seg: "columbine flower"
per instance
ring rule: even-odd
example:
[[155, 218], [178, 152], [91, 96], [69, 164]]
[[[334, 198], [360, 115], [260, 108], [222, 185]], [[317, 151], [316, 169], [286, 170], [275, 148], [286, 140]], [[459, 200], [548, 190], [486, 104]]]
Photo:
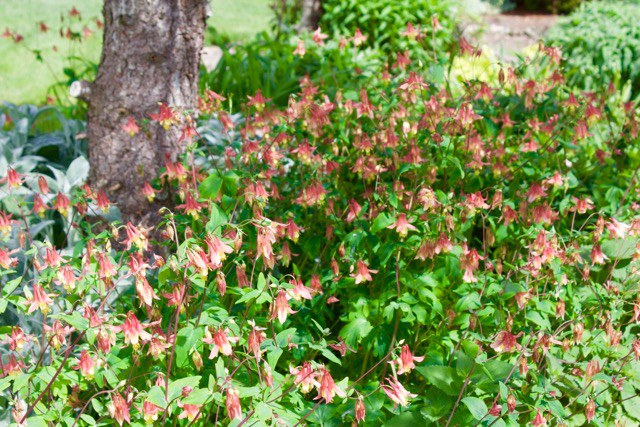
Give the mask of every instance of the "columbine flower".
[[547, 426], [547, 422], [543, 415], [542, 414], [539, 409], [538, 409], [534, 418], [531, 423], [532, 427], [545, 427]]
[[235, 388], [229, 388], [226, 392], [226, 399], [225, 404], [230, 420], [237, 419], [242, 419], [242, 412], [238, 392]]
[[92, 379], [94, 375], [96, 363], [86, 350], [82, 350], [80, 358], [75, 366], [73, 366], [73, 369], [81, 371], [82, 376], [88, 379]]
[[293, 52], [294, 55], [303, 56], [306, 54], [305, 42], [301, 39], [299, 39], [297, 43], [296, 49]]
[[576, 212], [579, 214], [584, 214], [589, 210], [593, 209], [594, 207], [592, 200], [588, 198], [583, 199], [579, 199], [575, 197], [572, 198], [574, 205], [576, 206], [572, 206], [570, 209], [571, 212]]
[[396, 407], [399, 405], [402, 406], [408, 406], [410, 398], [414, 398], [418, 395], [413, 394], [408, 391], [398, 382], [396, 378], [392, 377], [387, 377], [387, 384], [381, 386], [386, 395], [394, 402]]
[[140, 250], [148, 250], [148, 240], [145, 234], [146, 230], [140, 229], [136, 227], [130, 222], [128, 222], [125, 227], [126, 237], [121, 243], [125, 245], [126, 250], [130, 250], [133, 246], [134, 247]]
[[120, 393], [116, 392], [112, 394], [112, 398], [111, 402], [108, 406], [108, 411], [111, 417], [115, 419], [119, 426], [122, 426], [124, 422], [130, 423], [130, 409], [129, 405], [125, 399]]
[[206, 239], [208, 249], [209, 261], [212, 268], [218, 268], [222, 263], [225, 259], [227, 255], [233, 253], [233, 249], [219, 238], [215, 235], [209, 235]]
[[126, 319], [124, 324], [120, 326], [120, 330], [124, 333], [125, 340], [125, 344], [132, 344], [134, 348], [139, 347], [139, 341], [148, 341], [151, 339], [151, 335], [148, 332], [144, 331], [143, 327], [135, 315], [133, 311], [128, 311]]
[[297, 278], [290, 281], [294, 288], [289, 291], [289, 294], [294, 300], [299, 301], [302, 299], [312, 300], [312, 294], [313, 290], [305, 286], [299, 278]]
[[522, 348], [520, 344], [518, 344], [517, 339], [519, 337], [524, 333], [520, 332], [518, 335], [514, 335], [509, 331], [504, 330], [498, 333], [494, 341], [490, 346], [499, 353], [502, 352], [512, 352], [515, 348], [520, 351]]
[[285, 322], [288, 314], [292, 314], [296, 312], [290, 306], [288, 302], [288, 296], [286, 292], [282, 289], [280, 289], [271, 307], [271, 315], [270, 319], [273, 320], [277, 317], [281, 324]]
[[63, 217], [65, 217], [69, 214], [70, 201], [65, 195], [59, 192], [56, 198], [53, 208], [59, 212]]
[[121, 126], [122, 129], [132, 137], [138, 133], [139, 133], [140, 129], [136, 123], [134, 117], [130, 116], [128, 119], [127, 123]]
[[474, 271], [478, 270], [479, 264], [479, 260], [483, 260], [485, 257], [480, 256], [475, 249], [468, 250], [465, 243], [463, 247], [463, 252], [460, 258], [460, 268], [464, 270], [463, 281], [468, 283], [473, 282], [477, 282], [477, 279], [474, 275]]
[[366, 42], [367, 38], [367, 36], [362, 34], [362, 33], [359, 28], [357, 28], [354, 35], [352, 39], [354, 46], [359, 46]]
[[150, 114], [150, 118], [160, 123], [163, 128], [167, 131], [171, 126], [171, 125], [177, 121], [176, 116], [175, 118], [174, 113], [165, 103], [160, 103], [159, 108], [159, 112], [155, 114]]
[[24, 176], [12, 168], [8, 168], [7, 172], [7, 176], [1, 180], [0, 179], [0, 183], [4, 183], [6, 182], [9, 187], [14, 188], [19, 188], [22, 184]]
[[608, 259], [607, 258], [603, 253], [600, 245], [598, 244], [594, 244], [592, 248], [591, 255], [592, 263], [595, 264], [605, 264], [605, 259]]
[[400, 358], [396, 360], [388, 363], [396, 364], [398, 367], [398, 374], [401, 375], [405, 373], [409, 373], [415, 366], [414, 362], [420, 362], [424, 360], [424, 356], [418, 357], [413, 356], [408, 345], [402, 345]]
[[319, 374], [320, 378], [320, 383], [318, 387], [318, 395], [315, 399], [324, 399], [326, 403], [330, 403], [335, 395], [342, 397], [346, 397], [346, 393], [338, 387], [336, 385], [332, 377], [327, 369], [322, 368]]
[[588, 401], [585, 407], [585, 416], [587, 420], [587, 424], [591, 422], [595, 416], [596, 405], [594, 401], [592, 399], [588, 399]]
[[275, 259], [272, 246], [276, 241], [275, 230], [275, 222], [270, 225], [266, 226], [258, 226], [257, 245], [257, 257], [262, 256], [266, 265], [270, 268], [273, 268], [275, 264]]
[[320, 28], [317, 28], [314, 32], [312, 36], [312, 40], [319, 46], [324, 46], [324, 40], [328, 38], [327, 34], [322, 33]]
[[315, 374], [313, 368], [309, 362], [304, 362], [300, 368], [290, 367], [290, 373], [296, 377], [293, 384], [299, 385], [302, 392], [306, 394], [316, 385], [318, 384], [315, 380]]
[[14, 257], [11, 257], [11, 255], [19, 251], [16, 249], [10, 251], [6, 251], [1, 248], [0, 249], [0, 266], [4, 269], [9, 269], [16, 265], [18, 263], [18, 259]]
[[161, 410], [161, 408], [154, 404], [146, 400], [143, 404], [143, 413], [144, 419], [147, 424], [151, 424], [158, 419], [158, 414]]
[[11, 328], [11, 336], [6, 340], [2, 342], [9, 342], [9, 349], [13, 351], [21, 351], [28, 340], [27, 336], [26, 336], [21, 328], [17, 326]]
[[192, 249], [187, 249], [186, 252], [187, 258], [189, 262], [189, 266], [193, 267], [201, 276], [206, 277], [209, 270], [209, 266], [206, 254], [204, 252], [201, 248], [197, 248], [196, 250]]
[[195, 219], [199, 219], [199, 214], [203, 207], [207, 206], [207, 203], [202, 202], [198, 202], [194, 196], [189, 191], [186, 195], [186, 199], [184, 204], [181, 204], [175, 207], [181, 209], [187, 214], [191, 216]]
[[45, 195], [49, 193], [50, 191], [47, 181], [45, 177], [41, 175], [41, 176], [38, 177], [38, 186], [41, 194]]
[[230, 343], [235, 343], [240, 339], [237, 337], [229, 337], [228, 334], [231, 331], [227, 328], [213, 329], [213, 336], [208, 328], [205, 331], [205, 337], [202, 341], [213, 346], [208, 359], [212, 359], [218, 356], [218, 353], [228, 356], [232, 355], [233, 351]]
[[251, 321], [248, 321], [254, 326], [249, 334], [247, 341], [247, 346], [249, 351], [255, 356], [257, 360], [261, 360], [262, 351], [260, 348], [261, 344], [266, 338], [266, 334], [263, 332], [264, 328], [258, 327]]
[[224, 274], [222, 271], [218, 271], [216, 275], [216, 283], [217, 289], [221, 296], [223, 296], [226, 292], [227, 285], [226, 284], [226, 279]]
[[178, 419], [182, 419], [186, 418], [190, 421], [193, 421], [201, 416], [201, 413], [199, 405], [189, 404], [182, 404], [182, 402], [178, 402], [178, 406], [184, 410], [178, 417]]
[[358, 260], [356, 266], [356, 273], [349, 276], [355, 278], [355, 284], [359, 284], [366, 281], [372, 281], [371, 273], [377, 273], [377, 270], [372, 270], [368, 269], [368, 265], [362, 260]]
[[413, 26], [409, 21], [406, 26], [406, 30], [401, 34], [404, 36], [411, 39], [415, 39], [419, 37], [420, 35], [420, 31]]
[[116, 336], [115, 331], [120, 329], [117, 327], [112, 327], [109, 325], [107, 326], [101, 326], [96, 335], [96, 341], [98, 349], [104, 354], [108, 354], [110, 352], [111, 348], [116, 342]]
[[415, 231], [418, 229], [408, 222], [407, 218], [405, 213], [401, 213], [395, 223], [387, 227], [389, 229], [395, 229], [401, 238], [403, 238], [407, 236], [409, 230]]
[[51, 296], [56, 296], [53, 294], [46, 294], [42, 286], [38, 284], [34, 284], [33, 288], [32, 297], [27, 300], [28, 305], [29, 303], [28, 313], [31, 313], [38, 309], [45, 315], [50, 311], [50, 306], [54, 303], [50, 297]]
[[137, 276], [135, 283], [135, 287], [137, 295], [140, 300], [141, 304], [143, 304], [150, 308], [151, 308], [154, 300], [159, 300], [159, 298], [153, 289], [150, 285], [146, 277], [142, 276]]
[[24, 427], [28, 424], [22, 420], [25, 418], [28, 408], [28, 406], [24, 400], [18, 398], [15, 402], [13, 407], [11, 411], [12, 416], [18, 426], [19, 427]]
[[142, 188], [141, 192], [147, 199], [150, 203], [154, 201], [156, 191], [151, 186], [147, 181], [145, 181]]
[[612, 239], [624, 239], [628, 230], [629, 230], [630, 226], [626, 224], [620, 222], [613, 218], [611, 218], [610, 222], [606, 225]]
[[366, 407], [364, 403], [364, 399], [361, 395], [357, 400], [354, 408], [356, 423], [360, 424], [359, 423], [365, 420], [366, 414]]

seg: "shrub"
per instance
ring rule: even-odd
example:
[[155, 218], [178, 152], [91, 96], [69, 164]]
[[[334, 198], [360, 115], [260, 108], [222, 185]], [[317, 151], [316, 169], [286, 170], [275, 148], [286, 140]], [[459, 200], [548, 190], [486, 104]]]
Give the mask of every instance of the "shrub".
[[605, 88], [610, 84], [619, 89], [624, 88], [633, 99], [640, 94], [640, 28], [637, 24], [640, 19], [640, 4], [616, 1], [612, 2], [585, 2], [576, 12], [565, 18], [545, 36], [548, 42], [562, 48], [564, 59], [565, 73], [570, 85], [589, 90]]
[[[368, 46], [382, 50], [386, 53], [395, 55], [395, 51], [401, 51], [407, 48], [407, 38], [402, 36], [408, 22], [417, 27], [425, 38], [432, 44], [431, 48], [441, 54], [447, 51], [454, 40], [456, 10], [450, 0], [400, 0], [391, 2], [384, 0], [326, 0], [322, 2], [324, 11], [320, 23], [322, 29], [334, 36], [341, 36], [350, 37], [359, 29], [367, 38], [366, 42]], [[429, 58], [431, 50], [425, 52]], [[434, 19], [438, 21], [439, 25], [435, 24]]]
[[[471, 80], [452, 92], [446, 82], [426, 81], [419, 62], [401, 62], [365, 85], [329, 95], [307, 80], [285, 109], [277, 108], [258, 93], [247, 103], [242, 120], [231, 120], [219, 96], [206, 92], [200, 110], [218, 119], [201, 131], [204, 141], [189, 143], [181, 162], [169, 162], [155, 188], [173, 189], [180, 203], [155, 230], [114, 222], [97, 230], [78, 213], [73, 223], [83, 230], [84, 242], [60, 253], [48, 245], [22, 243], [15, 253], [2, 246], [2, 302], [45, 329], [42, 335], [15, 324], [3, 328], [1, 404], [18, 421], [28, 414], [32, 424], [54, 422], [80, 425], [142, 423], [261, 425], [342, 425], [354, 422], [372, 425], [511, 425], [621, 421], [638, 422], [637, 372], [640, 347], [637, 330], [638, 191], [635, 182], [640, 160], [637, 109], [614, 95], [572, 95], [556, 68], [557, 50], [547, 48], [529, 63], [500, 71], [496, 81]], [[85, 185], [70, 201], [75, 207], [100, 202], [95, 191]], [[14, 257], [22, 256], [31, 276], [16, 276]], [[10, 222], [2, 228], [6, 239], [20, 232], [22, 222]], [[193, 123], [176, 110], [171, 121], [183, 129]], [[24, 210], [31, 208], [29, 198], [18, 198]]]

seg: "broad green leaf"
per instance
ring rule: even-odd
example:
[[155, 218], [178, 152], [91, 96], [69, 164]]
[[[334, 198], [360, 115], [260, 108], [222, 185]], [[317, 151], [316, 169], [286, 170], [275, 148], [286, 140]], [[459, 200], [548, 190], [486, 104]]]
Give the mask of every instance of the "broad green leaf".
[[223, 179], [216, 170], [213, 173], [203, 180], [199, 187], [199, 192], [201, 197], [206, 199], [213, 200], [218, 196], [222, 187], [223, 183]]
[[466, 397], [461, 400], [467, 407], [471, 413], [473, 417], [477, 420], [483, 419], [488, 412], [487, 407], [484, 402], [480, 399], [476, 397]]
[[395, 220], [392, 216], [384, 212], [379, 214], [373, 222], [370, 229], [372, 233], [376, 233], [385, 228], [393, 224], [394, 224]]
[[359, 342], [369, 334], [373, 328], [369, 321], [366, 319], [361, 317], [353, 320], [343, 327], [340, 331], [339, 335], [343, 338], [347, 345], [355, 348]]
[[458, 377], [455, 369], [447, 366], [432, 365], [430, 366], [420, 366], [415, 369], [427, 379], [429, 383], [441, 390], [449, 396], [457, 396], [459, 392]]
[[601, 247], [602, 251], [608, 258], [613, 259], [624, 259], [631, 258], [634, 254], [636, 250], [636, 245], [639, 243], [637, 238], [628, 237], [630, 238], [623, 239], [607, 240], [602, 243]]

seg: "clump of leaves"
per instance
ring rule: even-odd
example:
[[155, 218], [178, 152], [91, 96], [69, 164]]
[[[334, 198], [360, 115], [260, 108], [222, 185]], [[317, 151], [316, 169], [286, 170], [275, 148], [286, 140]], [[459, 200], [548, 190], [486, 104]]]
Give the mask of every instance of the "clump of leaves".
[[563, 52], [565, 73], [570, 85], [587, 90], [603, 90], [610, 86], [615, 89], [623, 90], [632, 98], [636, 98], [640, 93], [640, 70], [638, 63], [640, 56], [640, 30], [637, 23], [640, 18], [640, 4], [623, 1], [611, 2], [584, 2], [578, 10], [560, 21], [558, 25], [549, 32], [546, 37], [547, 42], [561, 48]]
[[366, 36], [365, 44], [392, 55], [407, 48], [407, 38], [403, 36], [408, 21], [425, 32], [419, 36], [426, 38], [433, 44], [432, 48], [438, 52], [446, 52], [455, 40], [456, 21], [455, 17], [458, 11], [453, 2], [438, 0], [400, 0], [392, 2], [381, 0], [326, 0], [322, 2], [323, 10], [320, 26], [333, 36], [343, 36], [347, 37], [359, 31]]
[[[639, 368], [637, 263], [640, 220], [637, 216], [638, 116], [636, 106], [604, 93], [574, 95], [558, 69], [559, 51], [548, 47], [527, 63], [500, 70], [497, 81], [469, 80], [453, 92], [446, 79], [430, 77], [410, 53], [400, 52], [381, 74], [330, 95], [306, 78], [284, 110], [274, 105], [259, 91], [249, 98], [242, 121], [230, 118], [223, 95], [206, 91], [200, 103], [201, 114], [214, 116], [222, 127], [209, 131], [203, 145], [186, 114], [162, 105], [164, 123], [181, 128], [187, 154], [178, 162], [168, 161], [160, 181], [145, 185], [145, 195], [153, 200], [160, 185], [173, 187], [180, 202], [159, 227], [163, 242], [150, 242], [150, 230], [138, 224], [114, 222], [99, 232], [79, 217], [69, 225], [81, 227], [86, 240], [69, 252], [25, 242], [17, 249], [2, 249], [2, 298], [15, 310], [37, 319], [45, 333], [36, 335], [17, 324], [5, 328], [0, 385], [3, 403], [16, 421], [57, 422], [80, 425], [172, 422], [176, 425], [341, 425], [350, 423], [374, 425], [498, 425], [638, 421], [635, 371]], [[77, 207], [95, 204], [108, 211], [108, 199], [86, 185], [70, 202]], [[4, 237], [19, 233], [23, 224], [5, 215]], [[19, 253], [34, 275], [16, 277], [14, 266]], [[480, 52], [463, 41], [460, 51], [472, 61]], [[10, 186], [22, 177], [7, 173], [4, 182]], [[128, 122], [122, 136], [140, 129]], [[29, 198], [16, 201], [29, 209]]]

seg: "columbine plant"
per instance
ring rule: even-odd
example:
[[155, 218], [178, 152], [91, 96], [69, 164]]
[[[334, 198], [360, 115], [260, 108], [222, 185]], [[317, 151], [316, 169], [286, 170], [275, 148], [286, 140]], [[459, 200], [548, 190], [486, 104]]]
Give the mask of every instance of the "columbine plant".
[[[4, 332], [0, 389], [16, 423], [51, 421], [70, 424], [281, 425], [382, 424], [388, 420], [419, 425], [538, 425], [636, 419], [629, 405], [637, 404], [635, 372], [639, 358], [636, 244], [640, 223], [636, 217], [637, 115], [634, 104], [620, 105], [614, 94], [574, 94], [563, 82], [557, 50], [541, 48], [536, 56], [516, 68], [502, 68], [494, 79], [468, 81], [455, 87], [424, 74], [410, 51], [398, 53], [396, 61], [360, 86], [340, 88], [332, 98], [306, 80], [284, 110], [275, 109], [259, 91], [248, 100], [242, 123], [234, 122], [224, 110], [224, 97], [208, 92], [201, 101], [201, 110], [218, 118], [228, 138], [222, 151], [199, 142], [199, 133], [186, 113], [164, 105], [149, 119], [181, 128], [187, 153], [179, 163], [168, 160], [162, 179], [143, 188], [149, 200], [163, 187], [180, 199], [154, 232], [138, 224], [116, 222], [96, 232], [81, 216], [89, 205], [110, 209], [105, 195], [87, 186], [56, 206], [59, 211], [74, 208], [85, 239], [68, 253], [26, 241], [17, 249], [0, 251], [5, 305], [34, 320], [27, 325], [11, 325]], [[24, 231], [20, 218], [3, 217], [5, 238]], [[472, 63], [479, 52], [463, 40], [460, 53]], [[131, 120], [122, 131], [124, 139], [145, 125]], [[33, 275], [15, 275], [18, 254]], [[411, 26], [408, 43], [426, 43]], [[7, 172], [4, 186], [22, 185]], [[26, 198], [17, 202], [27, 209], [32, 201]]]

